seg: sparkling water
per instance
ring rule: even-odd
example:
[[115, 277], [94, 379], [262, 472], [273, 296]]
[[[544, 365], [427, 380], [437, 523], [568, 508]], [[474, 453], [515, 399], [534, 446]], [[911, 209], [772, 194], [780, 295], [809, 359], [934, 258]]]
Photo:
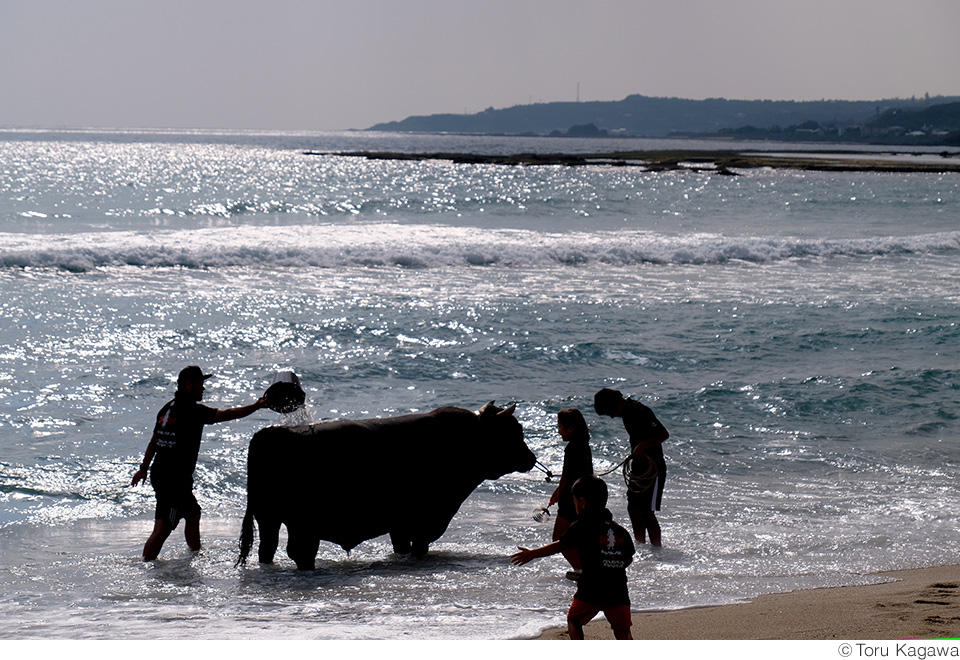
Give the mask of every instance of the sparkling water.
[[[427, 161], [382, 161], [305, 153], [360, 149], [508, 153], [717, 146], [683, 143], [348, 134], [5, 131], [0, 141], [0, 638], [500, 639], [536, 636], [545, 626], [561, 625], [574, 588], [559, 555], [516, 568], [506, 558], [517, 547], [549, 543], [553, 522], [531, 519], [557, 486], [539, 470], [486, 482], [470, 497], [425, 560], [396, 556], [386, 536], [363, 543], [349, 554], [323, 542], [315, 572], [298, 572], [282, 552], [273, 566], [233, 567], [245, 501], [246, 444], [255, 431], [268, 425], [393, 415], [451, 404], [477, 410], [488, 401], [515, 403], [529, 445], [543, 465], [559, 474], [564, 448], [555, 427], [558, 410], [578, 406], [588, 420], [596, 472], [614, 469], [629, 448], [621, 422], [595, 415], [591, 396], [600, 387], [615, 387], [651, 406], [669, 431], [662, 552], [642, 547], [628, 574], [634, 610], [728, 603], [766, 592], [872, 581], [871, 572], [956, 562], [960, 409], [960, 175], [748, 171], [730, 177], [704, 172], [648, 172], [639, 167], [518, 167]], [[152, 524], [154, 500], [149, 486], [129, 487], [159, 409], [172, 396], [178, 371], [189, 363], [213, 373], [204, 402], [225, 408], [255, 401], [281, 370], [298, 374], [308, 405], [287, 417], [265, 409], [248, 418], [207, 428], [195, 477], [205, 550], [192, 557], [178, 528], [155, 563], [139, 561]], [[614, 516], [626, 525], [623, 478], [617, 470], [606, 475]], [[359, 490], [368, 486], [364, 457], [341, 468]], [[417, 507], [400, 493], [382, 507]]]

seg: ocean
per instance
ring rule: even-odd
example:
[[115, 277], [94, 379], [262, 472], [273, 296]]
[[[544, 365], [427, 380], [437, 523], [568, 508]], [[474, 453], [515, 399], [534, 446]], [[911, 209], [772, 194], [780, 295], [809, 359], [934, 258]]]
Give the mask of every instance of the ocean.
[[[564, 407], [580, 407], [588, 422], [596, 472], [614, 469], [629, 448], [621, 422], [594, 413], [593, 392], [611, 386], [649, 405], [669, 431], [662, 551], [641, 547], [628, 573], [634, 611], [726, 604], [769, 592], [876, 581], [873, 572], [957, 562], [960, 545], [956, 524], [960, 485], [960, 175], [744, 170], [733, 176], [687, 171], [651, 172], [638, 167], [523, 167], [427, 161], [384, 161], [307, 153], [352, 150], [505, 153], [718, 147], [691, 141], [549, 139], [346, 133], [6, 129], [0, 137], [0, 639], [259, 639], [492, 640], [529, 638], [563, 622], [574, 588], [559, 555], [516, 568], [507, 559], [516, 547], [549, 543], [552, 524], [531, 518], [557, 485], [537, 469], [480, 485], [424, 559], [396, 556], [385, 536], [365, 542], [349, 553], [323, 542], [315, 572], [298, 572], [282, 551], [273, 566], [234, 567], [245, 498], [246, 445], [254, 432], [269, 425], [397, 415], [451, 404], [476, 410], [489, 401], [516, 405], [528, 444], [543, 465], [559, 474], [563, 451], [555, 416]], [[295, 370], [307, 394], [307, 408], [292, 417], [266, 411], [207, 428], [196, 475], [204, 549], [193, 557], [178, 528], [152, 564], [139, 559], [152, 523], [154, 500], [150, 486], [130, 487], [159, 409], [172, 397], [177, 371], [190, 363], [212, 373], [204, 403], [225, 408], [255, 401], [280, 370]], [[616, 469], [606, 475], [614, 516], [626, 525], [623, 477]], [[364, 462], [341, 466], [358, 491], [368, 486]], [[417, 507], [400, 493], [381, 507]]]

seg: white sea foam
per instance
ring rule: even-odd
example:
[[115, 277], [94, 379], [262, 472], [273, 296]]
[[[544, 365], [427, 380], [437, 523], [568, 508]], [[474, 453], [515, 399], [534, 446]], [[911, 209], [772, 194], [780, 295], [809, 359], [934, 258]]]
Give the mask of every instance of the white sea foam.
[[104, 232], [58, 235], [19, 235], [8, 237], [0, 247], [0, 268], [56, 268], [77, 272], [119, 266], [209, 268], [297, 268], [398, 267], [420, 269], [452, 267], [631, 266], [646, 264], [681, 265], [710, 265], [734, 262], [767, 263], [801, 258], [878, 257], [912, 254], [941, 254], [960, 250], [960, 232], [941, 232], [919, 235], [837, 239], [816, 239], [775, 236], [729, 236], [701, 233], [678, 236], [635, 231], [550, 233], [520, 230], [390, 224], [363, 224], [355, 226], [322, 225], [263, 228], [242, 227], [150, 232]]

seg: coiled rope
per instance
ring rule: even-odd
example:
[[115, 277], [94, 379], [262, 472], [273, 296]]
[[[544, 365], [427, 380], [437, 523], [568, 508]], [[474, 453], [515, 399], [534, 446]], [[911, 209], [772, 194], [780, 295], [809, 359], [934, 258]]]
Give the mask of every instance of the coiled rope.
[[[654, 484], [659, 472], [658, 468], [654, 460], [645, 455], [638, 459], [625, 461], [623, 465], [623, 477], [629, 493], [640, 493], [646, 491]], [[633, 462], [641, 461], [641, 470], [633, 470]]]

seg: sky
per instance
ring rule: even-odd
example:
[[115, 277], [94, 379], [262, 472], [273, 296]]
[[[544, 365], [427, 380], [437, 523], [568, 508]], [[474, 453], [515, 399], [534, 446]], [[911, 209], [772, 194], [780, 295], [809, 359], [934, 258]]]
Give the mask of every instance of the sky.
[[479, 112], [487, 108], [556, 101], [616, 101], [633, 94], [662, 97], [794, 100], [865, 100], [960, 94], [960, 0], [163, 0], [0, 0], [0, 127], [206, 128], [323, 131], [361, 128], [414, 115]]

